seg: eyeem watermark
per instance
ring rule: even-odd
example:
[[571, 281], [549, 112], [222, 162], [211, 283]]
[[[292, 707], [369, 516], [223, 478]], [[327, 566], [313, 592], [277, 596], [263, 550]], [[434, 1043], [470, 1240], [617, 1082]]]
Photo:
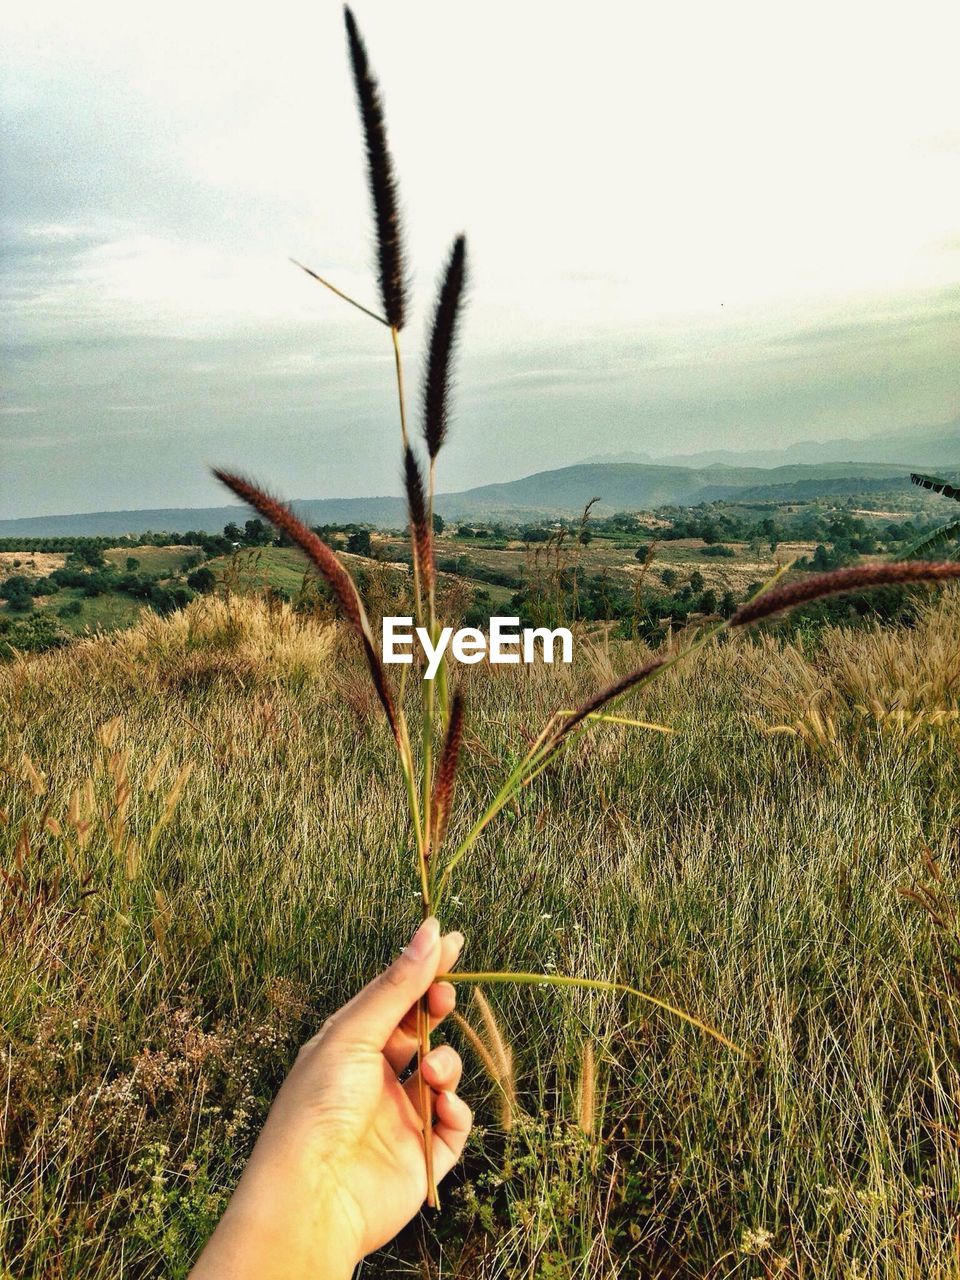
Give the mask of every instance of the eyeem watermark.
[[538, 646], [544, 662], [553, 663], [556, 645], [560, 645], [560, 662], [572, 662], [572, 635], [569, 629], [527, 628], [519, 631], [519, 617], [490, 617], [489, 637], [482, 630], [467, 627], [454, 631], [452, 627], [442, 627], [435, 645], [425, 627], [413, 627], [413, 617], [385, 616], [382, 625], [382, 657], [386, 664], [411, 664], [413, 660], [413, 645], [418, 642], [427, 660], [425, 679], [433, 679], [448, 648], [457, 661], [470, 665], [478, 663], [488, 656], [491, 663], [506, 664], [532, 663], [536, 661]]

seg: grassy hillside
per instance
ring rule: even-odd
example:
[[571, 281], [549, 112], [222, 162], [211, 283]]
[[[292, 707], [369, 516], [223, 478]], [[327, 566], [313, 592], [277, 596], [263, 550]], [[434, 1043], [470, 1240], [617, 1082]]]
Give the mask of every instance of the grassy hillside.
[[455, 494], [438, 494], [436, 507], [445, 517], [456, 518], [503, 513], [526, 519], [537, 513], [577, 514], [591, 498], [599, 497], [598, 512], [649, 510], [668, 504], [690, 505], [732, 497], [739, 490], [770, 486], [793, 485], [803, 481], [834, 481], [842, 478], [855, 479], [901, 478], [909, 485], [908, 475], [900, 467], [874, 463], [793, 465], [768, 469], [717, 465], [701, 469], [625, 463], [621, 464], [585, 464], [541, 472], [510, 483], [483, 486]]
[[[476, 846], [445, 922], [467, 933], [466, 963], [605, 975], [636, 983], [710, 1021], [750, 1051], [747, 1060], [641, 1006], [599, 993], [498, 989], [489, 995], [515, 1058], [514, 1079], [492, 1083], [456, 1028], [479, 1125], [442, 1217], [414, 1227], [364, 1274], [481, 1277], [825, 1277], [829, 1280], [946, 1280], [957, 1275], [956, 1206], [960, 1201], [957, 766], [960, 737], [960, 598], [954, 593], [910, 631], [827, 632], [816, 650], [750, 639], [727, 645], [633, 698], [630, 710], [674, 728], [671, 736], [609, 726], [594, 731], [541, 777]], [[0, 1194], [0, 1275], [77, 1279], [180, 1276], [219, 1212], [296, 1044], [395, 951], [417, 913], [399, 778], [353, 649], [335, 630], [255, 602], [194, 602], [186, 612], [0, 668], [0, 864], [3, 868], [0, 979], [6, 1043]], [[567, 704], [639, 657], [631, 644], [602, 649], [580, 638], [574, 668], [464, 668], [471, 720], [460, 826], [493, 788], [504, 760], [557, 703]], [[460, 1012], [483, 1029], [465, 993]]]

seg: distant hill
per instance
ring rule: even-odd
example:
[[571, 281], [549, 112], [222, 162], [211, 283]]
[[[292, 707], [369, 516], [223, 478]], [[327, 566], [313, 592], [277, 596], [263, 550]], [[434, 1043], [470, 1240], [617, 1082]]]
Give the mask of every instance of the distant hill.
[[[883, 463], [839, 462], [761, 468], [715, 464], [701, 468], [630, 463], [585, 464], [540, 472], [514, 481], [436, 495], [436, 509], [445, 519], [504, 519], [522, 521], [579, 513], [590, 499], [598, 497], [597, 514], [651, 509], [663, 505], [686, 505], [742, 497], [756, 499], [815, 497], [821, 494], [854, 493], [870, 488], [909, 483], [908, 468]], [[179, 533], [189, 530], [219, 531], [228, 522], [248, 518], [244, 507], [233, 506], [106, 512], [0, 521], [0, 537], [114, 535], [160, 532]], [[382, 497], [297, 500], [294, 509], [310, 524], [355, 522], [397, 528], [405, 522], [405, 507], [400, 497]]]
[[735, 498], [745, 493], [759, 498], [761, 490], [804, 484], [812, 490], [841, 481], [849, 484], [852, 493], [860, 483], [878, 480], [909, 484], [908, 473], [903, 467], [872, 463], [835, 463], [764, 468], [717, 465], [699, 469], [685, 467], [624, 463], [620, 464], [587, 464], [540, 472], [509, 483], [482, 486], [459, 493], [437, 495], [436, 508], [446, 518], [490, 518], [535, 519], [542, 516], [579, 513], [590, 499], [598, 496], [597, 515], [627, 510], [647, 510], [664, 505], [695, 505], [701, 502]]
[[774, 467], [796, 464], [871, 462], [901, 464], [906, 470], [960, 465], [960, 417], [952, 423], [898, 430], [862, 439], [838, 438], [821, 441], [803, 441], [779, 448], [746, 450], [717, 449], [688, 454], [673, 454], [654, 457], [643, 451], [594, 455], [584, 459], [584, 464], [652, 463], [663, 466], [681, 466], [699, 469], [716, 465]]
[[[181, 533], [190, 530], [218, 532], [230, 521], [243, 523], [252, 514], [245, 506], [229, 505], [206, 508], [159, 508], [34, 517], [0, 521], [0, 537], [56, 537], [138, 534], [149, 532]], [[299, 515], [310, 523], [362, 523], [396, 528], [405, 521], [405, 506], [399, 497], [373, 497], [369, 498], [319, 499], [292, 503]]]

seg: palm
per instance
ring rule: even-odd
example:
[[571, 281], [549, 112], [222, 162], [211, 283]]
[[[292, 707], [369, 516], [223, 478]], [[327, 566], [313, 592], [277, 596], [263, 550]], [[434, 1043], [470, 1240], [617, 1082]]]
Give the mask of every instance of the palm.
[[392, 1238], [417, 1211], [423, 1202], [427, 1190], [421, 1124], [416, 1098], [417, 1083], [415, 1077], [402, 1084], [382, 1054], [379, 1063], [365, 1064], [361, 1073], [353, 1075], [354, 1101], [356, 1108], [350, 1153], [346, 1152], [341, 1175], [343, 1192], [350, 1196], [364, 1225], [364, 1235], [368, 1248], [376, 1248]]

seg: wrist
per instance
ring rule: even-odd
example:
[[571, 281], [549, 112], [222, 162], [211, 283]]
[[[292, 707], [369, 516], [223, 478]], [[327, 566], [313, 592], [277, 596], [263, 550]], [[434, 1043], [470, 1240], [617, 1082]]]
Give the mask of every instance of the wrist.
[[302, 1231], [292, 1235], [286, 1217], [281, 1223], [270, 1213], [231, 1206], [225, 1213], [190, 1275], [190, 1280], [309, 1280], [321, 1274], [329, 1280], [350, 1280], [359, 1261], [348, 1240], [340, 1240], [335, 1221], [315, 1218], [312, 1239]]
[[190, 1276], [190, 1280], [302, 1280], [311, 1280], [319, 1274], [332, 1280], [349, 1280], [362, 1258], [361, 1233], [355, 1209], [327, 1170], [317, 1168], [316, 1162], [291, 1160], [288, 1152], [282, 1169], [256, 1149], [221, 1219]]

